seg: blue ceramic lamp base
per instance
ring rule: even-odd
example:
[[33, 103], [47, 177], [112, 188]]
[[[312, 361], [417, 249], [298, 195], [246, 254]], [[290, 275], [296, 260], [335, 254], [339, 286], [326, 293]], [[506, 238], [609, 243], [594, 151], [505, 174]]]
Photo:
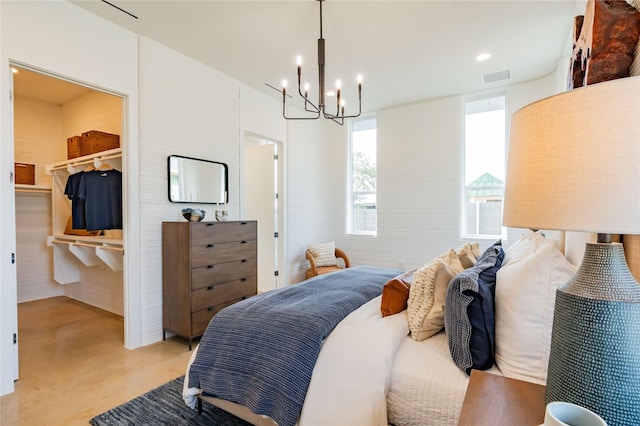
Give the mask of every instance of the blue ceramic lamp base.
[[546, 391], [546, 403], [557, 401], [571, 402], [589, 409], [600, 415], [610, 425], [637, 425], [640, 413], [640, 285], [631, 274], [626, 262], [622, 245], [618, 243], [587, 243], [584, 259], [576, 275], [564, 286], [557, 290]]

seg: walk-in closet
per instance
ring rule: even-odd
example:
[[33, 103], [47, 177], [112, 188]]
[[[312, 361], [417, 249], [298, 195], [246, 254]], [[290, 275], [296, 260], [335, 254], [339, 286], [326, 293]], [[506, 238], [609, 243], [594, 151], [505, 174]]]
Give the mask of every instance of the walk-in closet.
[[[123, 261], [122, 181], [123, 105], [123, 97], [22, 67], [14, 67], [14, 123], [17, 292], [18, 303], [57, 297], [68, 297], [118, 315], [124, 316]], [[110, 138], [106, 145], [95, 142], [97, 136]]]

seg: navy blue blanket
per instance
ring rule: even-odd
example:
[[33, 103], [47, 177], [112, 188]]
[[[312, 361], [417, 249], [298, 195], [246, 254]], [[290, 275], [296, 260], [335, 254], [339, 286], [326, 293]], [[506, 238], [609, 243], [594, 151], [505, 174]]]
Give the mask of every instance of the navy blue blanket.
[[189, 387], [201, 388], [206, 394], [247, 406], [256, 414], [263, 414], [272, 418], [281, 426], [294, 425], [299, 417], [315, 364], [323, 342], [338, 323], [351, 312], [370, 300], [380, 295], [384, 284], [403, 271], [364, 266], [351, 268], [338, 272], [319, 276], [299, 284], [263, 293], [225, 308], [213, 317], [201, 339], [197, 354], [189, 372]]

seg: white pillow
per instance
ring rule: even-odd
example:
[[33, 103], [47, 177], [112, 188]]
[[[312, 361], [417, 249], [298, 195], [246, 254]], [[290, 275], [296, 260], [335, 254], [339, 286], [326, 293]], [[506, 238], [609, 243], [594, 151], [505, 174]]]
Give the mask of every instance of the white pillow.
[[448, 285], [453, 277], [463, 270], [462, 266], [455, 250], [452, 249], [424, 265], [415, 272], [413, 282], [409, 290], [409, 297], [407, 303], [407, 316], [411, 337], [417, 341], [424, 340], [436, 334], [444, 328], [445, 304]]
[[545, 237], [540, 231], [535, 232], [531, 230], [525, 230], [519, 239], [505, 249], [505, 256], [503, 262], [503, 266], [509, 263], [513, 260], [518, 260], [527, 256], [533, 253], [538, 245], [544, 241]]
[[505, 376], [521, 380], [542, 384], [546, 383], [556, 291], [558, 287], [566, 283], [577, 270], [557, 248], [554, 241], [546, 238], [539, 232], [526, 234], [512, 246], [511, 254], [504, 259], [509, 261], [501, 267], [497, 274], [495, 301], [495, 358], [497, 366]]
[[314, 260], [316, 267], [331, 266], [337, 266], [337, 259], [335, 255], [335, 242], [331, 242], [308, 245], [308, 248]]

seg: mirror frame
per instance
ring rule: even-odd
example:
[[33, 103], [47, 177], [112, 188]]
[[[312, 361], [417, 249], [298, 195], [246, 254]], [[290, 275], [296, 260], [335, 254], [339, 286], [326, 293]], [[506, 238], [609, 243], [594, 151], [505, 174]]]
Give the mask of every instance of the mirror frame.
[[[228, 203], [229, 196], [228, 181], [229, 183], [228, 174], [228, 165], [225, 163], [216, 161], [178, 155], [169, 155], [167, 159], [167, 187], [168, 193], [167, 193], [169, 201], [173, 203], [216, 204]], [[171, 159], [173, 158], [185, 159], [189, 160], [206, 163], [218, 164], [222, 166], [224, 170], [224, 188], [225, 194], [222, 201], [184, 201], [172, 199], [171, 190]]]

